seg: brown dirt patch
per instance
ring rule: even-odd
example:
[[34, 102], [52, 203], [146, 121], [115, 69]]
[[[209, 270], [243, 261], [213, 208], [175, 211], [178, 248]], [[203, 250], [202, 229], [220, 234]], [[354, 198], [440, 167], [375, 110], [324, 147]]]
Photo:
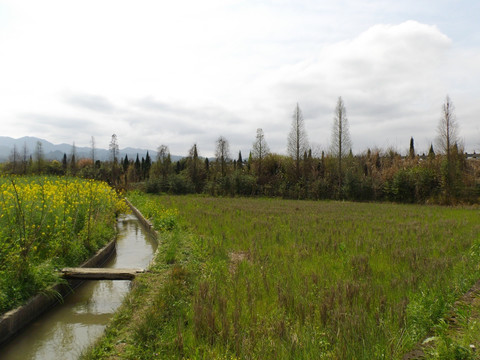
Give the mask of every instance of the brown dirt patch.
[[230, 264], [229, 265], [229, 270], [231, 274], [236, 273], [236, 272], [238, 268], [238, 264], [243, 261], [247, 261], [251, 262], [250, 255], [250, 253], [245, 251], [236, 251], [234, 252], [230, 252], [229, 255]]

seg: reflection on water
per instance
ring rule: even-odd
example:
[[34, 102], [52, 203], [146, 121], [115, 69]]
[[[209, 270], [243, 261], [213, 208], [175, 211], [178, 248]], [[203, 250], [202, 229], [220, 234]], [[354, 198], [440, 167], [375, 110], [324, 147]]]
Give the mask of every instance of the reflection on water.
[[[14, 339], [0, 350], [2, 360], [11, 359], [25, 360], [30, 359], [77, 359], [82, 351], [100, 337], [111, 316], [120, 305], [130, 286], [130, 281], [90, 281], [85, 283], [71, 295], [65, 299], [64, 304], [55, 308], [43, 315], [31, 324]], [[157, 244], [144, 230], [134, 216], [127, 215], [119, 219], [118, 228], [118, 235], [116, 255], [104, 266], [111, 268], [145, 268], [151, 260], [156, 249]]]

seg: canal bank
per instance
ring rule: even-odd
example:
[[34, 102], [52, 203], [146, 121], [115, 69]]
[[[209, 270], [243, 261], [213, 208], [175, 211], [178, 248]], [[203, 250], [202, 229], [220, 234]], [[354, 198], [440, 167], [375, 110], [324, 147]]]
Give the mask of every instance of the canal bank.
[[[63, 304], [52, 309], [35, 320], [30, 325], [2, 347], [2, 359], [76, 359], [85, 348], [93, 344], [97, 338], [101, 336], [107, 323], [130, 289], [130, 281], [88, 281], [80, 287], [71, 295], [66, 298]], [[104, 266], [114, 268], [124, 268], [147, 267], [153, 259], [157, 245], [156, 240], [151, 230], [144, 227], [134, 215], [127, 215], [120, 218], [118, 222], [118, 234], [116, 246], [116, 253]]]
[[[20, 331], [37, 318], [52, 308], [62, 303], [64, 298], [70, 294], [84, 282], [82, 281], [72, 280], [62, 284], [57, 284], [53, 286], [44, 294], [42, 293], [35, 296], [24, 305], [18, 308], [12, 310], [4, 314], [0, 318], [0, 344], [6, 342], [13, 337]], [[116, 238], [101, 249], [92, 257], [79, 267], [99, 267], [104, 265], [115, 252], [116, 244]]]

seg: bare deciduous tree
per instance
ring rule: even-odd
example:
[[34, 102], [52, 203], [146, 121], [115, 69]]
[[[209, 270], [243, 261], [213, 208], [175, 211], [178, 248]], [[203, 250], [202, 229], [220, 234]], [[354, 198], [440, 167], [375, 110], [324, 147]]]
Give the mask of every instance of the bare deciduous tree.
[[226, 176], [226, 164], [230, 157], [229, 150], [229, 144], [227, 140], [222, 136], [221, 136], [217, 139], [216, 144], [216, 155], [217, 163], [220, 163], [222, 176]]
[[267, 143], [266, 142], [263, 130], [260, 128], [257, 129], [256, 139], [253, 145], [252, 153], [253, 159], [255, 159], [258, 165], [258, 173], [261, 174], [262, 170], [262, 163], [264, 158], [268, 155], [269, 151], [270, 151]]
[[10, 156], [10, 159], [12, 167], [11, 171], [15, 174], [18, 170], [18, 165], [20, 157], [20, 155], [18, 151], [17, 146], [18, 145], [14, 144], [12, 152]]
[[157, 159], [155, 160], [162, 162], [166, 160], [168, 155], [170, 154], [168, 147], [168, 146], [161, 144], [157, 149]]
[[334, 120], [332, 130], [331, 153], [333, 157], [337, 158], [338, 165], [339, 179], [339, 183], [341, 186], [342, 178], [342, 158], [348, 155], [351, 149], [351, 141], [349, 131], [349, 126], [343, 99], [339, 96], [335, 110]]
[[448, 94], [442, 107], [442, 115], [437, 129], [438, 133], [436, 141], [437, 141], [437, 146], [442, 153], [446, 155], [446, 172], [444, 173], [445, 179], [444, 188], [447, 201], [450, 201], [450, 197], [455, 196], [455, 184], [458, 180], [455, 175], [456, 171], [456, 161], [458, 157], [458, 143], [459, 139], [458, 134], [459, 130], [459, 126], [454, 113], [455, 108]]
[[458, 136], [459, 126], [454, 113], [455, 108], [451, 100], [447, 94], [444, 105], [442, 107], [442, 115], [437, 129], [438, 133], [437, 140], [437, 147], [447, 156], [447, 160], [450, 161], [451, 159], [451, 151], [453, 147], [458, 141]]
[[37, 169], [37, 172], [40, 173], [43, 171], [44, 165], [44, 157], [43, 144], [39, 141], [37, 141], [34, 155], [35, 157]]
[[28, 150], [26, 142], [24, 142], [24, 146], [23, 144], [21, 159], [22, 163], [22, 173], [25, 174], [27, 173], [28, 163]]
[[111, 153], [111, 159], [112, 163], [116, 164], [118, 162], [119, 148], [117, 136], [116, 134], [113, 134], [111, 138], [111, 141], [109, 145], [110, 155]]
[[304, 119], [301, 111], [297, 102], [297, 104], [294, 111], [291, 130], [288, 137], [288, 143], [287, 147], [288, 153], [295, 161], [296, 170], [297, 178], [300, 174], [300, 162], [301, 158], [304, 153], [308, 148], [308, 139], [307, 134], [305, 128]]
[[118, 143], [117, 136], [116, 134], [112, 134], [111, 141], [109, 145], [110, 155], [111, 153], [112, 169], [112, 183], [115, 187], [116, 186], [118, 179], [119, 175], [117, 170], [117, 166], [119, 153], [119, 147]]
[[96, 154], [95, 140], [94, 136], [91, 136], [91, 157], [93, 168], [95, 165], [95, 152]]

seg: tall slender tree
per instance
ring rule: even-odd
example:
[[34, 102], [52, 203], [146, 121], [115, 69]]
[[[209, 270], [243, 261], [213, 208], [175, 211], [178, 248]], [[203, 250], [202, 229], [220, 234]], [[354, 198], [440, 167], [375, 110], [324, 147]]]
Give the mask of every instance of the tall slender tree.
[[122, 163], [124, 173], [126, 173], [128, 169], [130, 163], [128, 157], [128, 155], [126, 154], [124, 159]]
[[44, 170], [44, 157], [43, 144], [39, 141], [37, 141], [36, 144], [35, 154], [36, 166], [37, 172], [40, 173]]
[[11, 169], [12, 173], [16, 174], [18, 171], [18, 167], [20, 156], [19, 152], [18, 151], [17, 146], [18, 145], [14, 144], [12, 152], [10, 157], [11, 165]]
[[95, 157], [96, 153], [95, 140], [94, 136], [91, 136], [91, 154], [92, 166], [95, 166]]
[[152, 165], [151, 158], [148, 151], [147, 151], [145, 159], [145, 161], [143, 169], [144, 179], [147, 179], [149, 176], [151, 165]]
[[459, 126], [455, 114], [455, 108], [448, 94], [442, 107], [442, 116], [439, 122], [437, 130], [438, 131], [437, 142], [438, 147], [445, 156], [446, 160], [446, 167], [444, 175], [444, 180], [445, 186], [444, 188], [447, 201], [450, 201], [455, 192], [455, 183], [457, 182], [456, 175], [456, 161], [458, 158], [458, 146], [459, 136], [458, 138]]
[[455, 143], [458, 143], [459, 140], [458, 136], [459, 126], [454, 112], [455, 108], [449, 96], [447, 95], [444, 103], [442, 106], [442, 116], [439, 122], [437, 130], [438, 133], [437, 138], [437, 146], [443, 154], [445, 154], [447, 158], [447, 161], [450, 161], [452, 157], [452, 149]]
[[413, 137], [411, 137], [410, 142], [409, 152], [409, 156], [412, 160], [415, 156], [414, 140]]
[[203, 183], [204, 171], [202, 171], [201, 162], [199, 158], [197, 144], [194, 144], [190, 150], [188, 159], [187, 164], [188, 172], [191, 180], [194, 185], [196, 192], [201, 192], [203, 187]]
[[110, 156], [112, 163], [116, 163], [118, 162], [119, 150], [118, 139], [116, 134], [113, 134], [111, 138], [111, 141], [109, 145]]
[[342, 98], [339, 96], [335, 110], [334, 119], [332, 130], [331, 150], [332, 156], [337, 159], [338, 172], [338, 176], [339, 186], [341, 187], [343, 178], [342, 159], [348, 155], [351, 149], [351, 142], [349, 130], [349, 125], [346, 113], [346, 109]]
[[294, 111], [292, 120], [291, 129], [288, 138], [288, 143], [287, 148], [289, 156], [291, 156], [295, 162], [295, 164], [297, 179], [300, 175], [300, 166], [301, 158], [304, 153], [308, 148], [308, 139], [307, 134], [305, 128], [304, 119], [300, 108], [298, 103], [297, 103]]
[[230, 158], [229, 145], [228, 141], [225, 137], [221, 136], [217, 139], [216, 144], [216, 157], [217, 161], [220, 165], [222, 177], [226, 175], [226, 170], [227, 162], [228, 162]]
[[244, 169], [243, 168], [243, 161], [241, 151], [240, 149], [238, 156], [237, 163], [237, 168], [240, 170]]
[[62, 159], [62, 167], [64, 174], [66, 174], [68, 169], [68, 162], [67, 155], [65, 152]]
[[135, 170], [135, 178], [137, 182], [140, 178], [141, 174], [141, 163], [139, 158], [139, 154], [137, 153], [136, 159], [134, 164]]
[[112, 178], [111, 180], [113, 185], [117, 185], [119, 173], [118, 168], [118, 164], [119, 148], [117, 136], [116, 134], [112, 134], [111, 141], [109, 145], [109, 149], [111, 158], [112, 166], [111, 172]]
[[265, 140], [264, 131], [260, 128], [257, 129], [257, 130], [255, 142], [253, 144], [252, 155], [257, 164], [258, 175], [262, 175], [262, 164], [263, 160], [268, 154], [270, 150], [269, 149], [268, 145]]
[[23, 146], [22, 153], [22, 172], [23, 174], [27, 174], [28, 166], [28, 158], [29, 160], [28, 148], [26, 143], [25, 141]]
[[75, 176], [77, 171], [77, 166], [76, 161], [77, 163], [76, 154], [76, 149], [75, 142], [73, 142], [72, 147], [72, 149], [70, 159], [70, 171], [73, 176]]

